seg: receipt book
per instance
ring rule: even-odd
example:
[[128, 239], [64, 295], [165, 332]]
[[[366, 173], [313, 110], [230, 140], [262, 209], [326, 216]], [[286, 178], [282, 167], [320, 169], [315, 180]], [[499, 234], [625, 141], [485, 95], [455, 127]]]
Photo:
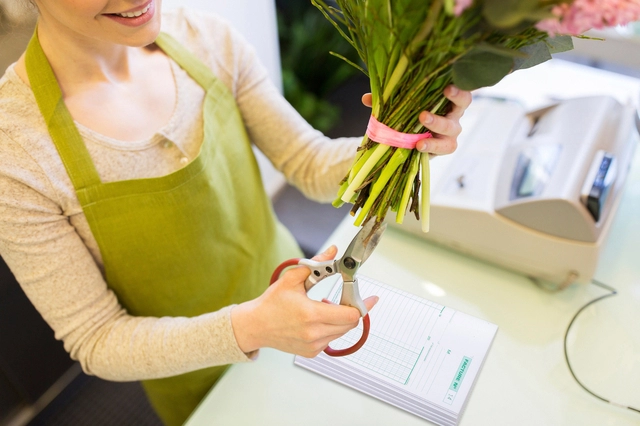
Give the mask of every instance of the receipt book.
[[[295, 364], [327, 377], [439, 425], [457, 425], [460, 419], [488, 352], [497, 331], [496, 325], [360, 275], [358, 279], [361, 294], [363, 298], [373, 295], [379, 296], [380, 300], [370, 313], [371, 326], [369, 336], [363, 347], [353, 354], [343, 357], [330, 357], [323, 353], [312, 359], [296, 356]], [[361, 337], [362, 324], [330, 344], [333, 349], [349, 348]], [[328, 299], [338, 304], [343, 284], [339, 280], [329, 294]]]

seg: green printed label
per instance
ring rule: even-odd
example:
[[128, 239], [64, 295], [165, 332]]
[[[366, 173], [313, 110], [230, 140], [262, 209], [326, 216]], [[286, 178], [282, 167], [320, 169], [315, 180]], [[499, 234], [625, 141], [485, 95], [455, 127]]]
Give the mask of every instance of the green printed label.
[[468, 369], [471, 362], [471, 359], [465, 356], [463, 358], [455, 376], [450, 386], [450, 390], [457, 392]]

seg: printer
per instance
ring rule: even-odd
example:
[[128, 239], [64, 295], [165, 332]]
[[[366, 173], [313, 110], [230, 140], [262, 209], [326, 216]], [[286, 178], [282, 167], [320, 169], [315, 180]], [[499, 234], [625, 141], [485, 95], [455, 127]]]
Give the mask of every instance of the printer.
[[610, 96], [593, 96], [563, 100], [529, 112], [516, 101], [487, 97], [476, 98], [461, 120], [463, 128], [456, 153], [431, 160], [431, 215], [430, 232], [423, 233], [417, 220], [408, 214], [401, 225], [395, 224], [395, 218], [388, 219], [396, 228], [432, 242], [526, 275], [550, 288], [561, 289], [575, 282], [587, 283], [592, 279], [597, 266], [599, 254], [615, 216], [635, 148], [638, 142], [637, 112], [633, 106], [623, 105]]

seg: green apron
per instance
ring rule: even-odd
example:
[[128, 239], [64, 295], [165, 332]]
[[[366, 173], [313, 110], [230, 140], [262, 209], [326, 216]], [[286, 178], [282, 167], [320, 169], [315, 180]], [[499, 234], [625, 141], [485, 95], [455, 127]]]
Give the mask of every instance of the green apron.
[[[130, 315], [155, 317], [170, 316], [193, 317], [257, 297], [266, 289], [271, 273], [282, 259], [300, 256], [300, 250], [289, 232], [275, 219], [270, 202], [264, 191], [258, 167], [233, 96], [205, 65], [167, 34], [159, 34], [156, 44], [205, 89], [204, 112], [204, 138], [199, 156], [185, 167], [164, 177], [102, 183], [81, 137], [64, 103], [59, 86], [35, 33], [26, 51], [26, 65], [31, 86], [48, 129], [67, 171], [102, 255], [106, 281]], [[181, 425], [227, 367], [219, 366], [168, 378], [144, 381], [143, 385], [152, 404], [167, 425]]]

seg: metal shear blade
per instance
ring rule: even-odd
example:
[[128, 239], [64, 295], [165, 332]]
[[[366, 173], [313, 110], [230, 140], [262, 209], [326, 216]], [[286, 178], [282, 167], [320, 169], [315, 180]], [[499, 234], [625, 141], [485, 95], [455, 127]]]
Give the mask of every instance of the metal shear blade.
[[354, 238], [341, 259], [338, 268], [343, 280], [343, 285], [340, 305], [356, 307], [364, 318], [368, 311], [359, 292], [357, 280], [355, 276], [360, 266], [367, 260], [378, 244], [382, 234], [386, 228], [386, 223], [379, 223], [371, 219], [358, 233]]
[[356, 235], [349, 245], [340, 261], [339, 270], [343, 276], [343, 279], [352, 279], [360, 266], [367, 260], [378, 244], [382, 235], [386, 228], [387, 224], [377, 222], [374, 220], [369, 220]]
[[353, 239], [342, 257], [338, 259], [327, 261], [318, 261], [307, 259], [301, 259], [298, 264], [308, 267], [311, 271], [311, 273], [305, 282], [305, 290], [308, 291], [318, 283], [329, 276], [340, 273], [344, 281], [352, 282], [358, 269], [369, 257], [377, 245], [386, 227], [386, 223], [380, 223], [370, 220], [360, 230]]

